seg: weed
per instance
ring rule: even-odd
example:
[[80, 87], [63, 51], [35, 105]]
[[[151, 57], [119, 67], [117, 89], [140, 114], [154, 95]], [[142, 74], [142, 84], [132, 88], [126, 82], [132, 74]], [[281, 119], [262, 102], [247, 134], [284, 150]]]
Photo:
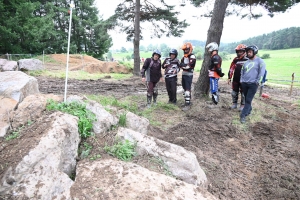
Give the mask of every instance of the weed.
[[15, 131], [13, 132], [6, 137], [5, 138], [6, 141], [8, 141], [19, 137], [19, 131]]
[[126, 125], [126, 113], [122, 113], [119, 117], [119, 126], [125, 127]]
[[136, 144], [133, 143], [128, 140], [124, 140], [126, 141], [118, 141], [112, 146], [105, 146], [104, 149], [107, 153], [112, 155], [116, 157], [121, 160], [125, 161], [129, 161], [133, 158], [132, 157], [136, 155], [135, 148], [136, 148]]
[[46, 105], [47, 110], [58, 110], [78, 117], [79, 118], [78, 125], [79, 132], [81, 136], [81, 137], [86, 138], [92, 135], [91, 131], [93, 126], [92, 122], [93, 123], [96, 119], [95, 116], [91, 111], [87, 110], [85, 104], [83, 104], [76, 102], [58, 103], [51, 99], [48, 102], [47, 107]]
[[100, 156], [102, 155], [98, 154], [93, 156], [89, 159], [91, 160], [95, 160], [102, 157]]
[[165, 163], [160, 157], [154, 157], [156, 158], [151, 158], [150, 161], [151, 162], [158, 164], [164, 171], [164, 174], [168, 176], [175, 177], [169, 169], [169, 168]]
[[84, 148], [81, 152], [80, 156], [82, 159], [88, 157], [93, 147], [87, 143], [85, 141], [83, 145]]

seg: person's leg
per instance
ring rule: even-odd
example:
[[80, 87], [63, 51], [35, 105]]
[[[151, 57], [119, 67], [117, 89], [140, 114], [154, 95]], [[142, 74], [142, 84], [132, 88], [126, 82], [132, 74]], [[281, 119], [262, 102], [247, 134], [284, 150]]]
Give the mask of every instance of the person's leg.
[[242, 83], [242, 87], [245, 97], [245, 105], [242, 111], [240, 116], [241, 118], [241, 122], [244, 123], [245, 121], [245, 117], [250, 114], [250, 113], [252, 109], [252, 105], [251, 107], [252, 101], [253, 99], [257, 90], [257, 84], [255, 83]]
[[158, 82], [153, 82], [153, 102], [156, 106], [156, 104], [158, 93]]
[[235, 82], [232, 82], [232, 94], [231, 92], [232, 100], [232, 104], [231, 108], [234, 109], [238, 108], [237, 107], [238, 98], [239, 88], [239, 83]]
[[238, 83], [238, 85], [240, 92], [241, 96], [240, 109], [238, 110], [242, 111], [244, 107], [245, 103], [245, 97], [244, 93], [242, 89], [241, 83]]
[[184, 111], [190, 109], [191, 99], [191, 88], [192, 80], [193, 76], [189, 76], [185, 75], [184, 77], [183, 75], [183, 81], [185, 85], [185, 91], [184, 95], [185, 101], [184, 107], [183, 109]]
[[169, 101], [167, 102], [171, 103], [171, 83], [170, 78], [165, 78], [165, 82], [168, 95], [169, 99]]
[[212, 95], [212, 99], [213, 103], [218, 104], [219, 100], [218, 89], [218, 80], [220, 80], [213, 77], [210, 77], [210, 87]]
[[176, 94], [177, 90], [177, 77], [171, 77], [170, 80], [170, 93], [169, 97], [171, 102], [172, 103], [176, 104], [177, 100], [177, 92]]
[[147, 107], [151, 107], [151, 103], [154, 90], [154, 86], [153, 82], [149, 82], [145, 83], [147, 84]]

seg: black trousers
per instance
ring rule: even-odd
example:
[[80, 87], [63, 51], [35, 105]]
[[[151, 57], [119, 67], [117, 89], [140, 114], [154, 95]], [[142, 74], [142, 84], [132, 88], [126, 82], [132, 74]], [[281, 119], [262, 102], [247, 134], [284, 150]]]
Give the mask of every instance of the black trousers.
[[174, 103], [178, 102], [177, 101], [177, 76], [173, 77], [165, 78], [166, 87], [168, 94], [169, 98], [169, 102]]

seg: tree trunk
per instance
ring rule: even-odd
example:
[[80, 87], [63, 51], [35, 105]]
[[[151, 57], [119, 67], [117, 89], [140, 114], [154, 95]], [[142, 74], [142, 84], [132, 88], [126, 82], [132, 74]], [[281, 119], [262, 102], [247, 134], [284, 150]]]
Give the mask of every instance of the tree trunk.
[[[216, 42], [216, 43], [220, 44], [220, 40], [222, 35], [223, 28], [223, 24], [227, 7], [230, 0], [216, 0], [214, 5], [213, 14], [211, 20], [210, 26], [208, 30], [207, 40], [206, 41], [206, 45], [212, 42]], [[209, 86], [208, 67], [210, 63], [210, 55], [207, 51], [205, 48], [205, 51], [204, 58], [200, 72], [200, 75], [195, 85], [194, 90], [195, 97], [203, 97], [209, 94]]]
[[134, 42], [133, 40], [134, 46], [134, 66], [133, 75], [139, 76], [140, 74], [140, 53], [139, 49], [140, 37], [140, 0], [136, 0], [135, 11], [135, 16], [134, 33]]

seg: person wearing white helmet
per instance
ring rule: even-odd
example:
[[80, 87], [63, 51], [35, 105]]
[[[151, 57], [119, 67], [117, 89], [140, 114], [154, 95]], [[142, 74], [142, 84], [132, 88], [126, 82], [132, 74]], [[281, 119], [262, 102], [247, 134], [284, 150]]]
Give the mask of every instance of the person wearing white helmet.
[[194, 68], [196, 64], [196, 56], [192, 53], [193, 49], [193, 47], [191, 43], [190, 42], [186, 42], [182, 47], [181, 49], [183, 50], [184, 54], [184, 55], [181, 60], [180, 66], [182, 69], [183, 70], [182, 75], [182, 85], [184, 92], [184, 96], [185, 100], [184, 107], [181, 109], [184, 111], [189, 110], [191, 106], [191, 88], [193, 77]]
[[165, 59], [162, 65], [162, 68], [165, 69], [165, 76], [164, 74], [166, 87], [168, 93], [169, 99], [168, 103], [176, 104], [177, 100], [177, 75], [180, 70], [179, 66], [180, 64], [179, 60], [177, 59], [178, 51], [175, 49], [171, 49], [169, 53], [169, 55], [170, 57]]
[[254, 45], [251, 45], [246, 48], [247, 57], [250, 58], [244, 64], [241, 71], [241, 76], [240, 80], [243, 92], [244, 92], [245, 98], [245, 105], [240, 115], [240, 122], [245, 124], [246, 120], [246, 116], [250, 115], [252, 110], [252, 101], [254, 97], [259, 85], [262, 84], [266, 70], [266, 65], [264, 61], [256, 55], [258, 52], [258, 47]]
[[[248, 59], [246, 56], [246, 45], [242, 44], [240, 44], [235, 48], [236, 54], [237, 56], [234, 58], [230, 66], [230, 68], [228, 74], [228, 84], [232, 83], [232, 93], [231, 91], [232, 99], [232, 104], [231, 109], [236, 109], [238, 104], [238, 99], [239, 93], [240, 91], [241, 97], [240, 106], [239, 110], [241, 111], [244, 107], [245, 103], [245, 99], [242, 89], [240, 81], [241, 71], [243, 65]], [[232, 78], [232, 82], [231, 80]]]
[[207, 51], [210, 53], [211, 57], [209, 68], [208, 73], [209, 71], [210, 83], [210, 90], [212, 95], [212, 99], [213, 103], [218, 104], [219, 100], [218, 85], [219, 78], [224, 76], [224, 73], [222, 73], [222, 69], [221, 67], [222, 63], [222, 59], [218, 54], [218, 44], [215, 42], [210, 42], [206, 47]]
[[158, 89], [157, 84], [160, 80], [161, 79], [162, 81], [161, 66], [161, 62], [160, 58], [161, 56], [161, 52], [157, 49], [153, 51], [152, 56], [151, 58], [147, 58], [145, 61], [141, 70], [142, 79], [142, 83], [146, 81], [147, 91], [147, 107], [150, 108], [151, 106], [152, 98], [153, 96], [153, 104], [156, 104], [158, 93]]

